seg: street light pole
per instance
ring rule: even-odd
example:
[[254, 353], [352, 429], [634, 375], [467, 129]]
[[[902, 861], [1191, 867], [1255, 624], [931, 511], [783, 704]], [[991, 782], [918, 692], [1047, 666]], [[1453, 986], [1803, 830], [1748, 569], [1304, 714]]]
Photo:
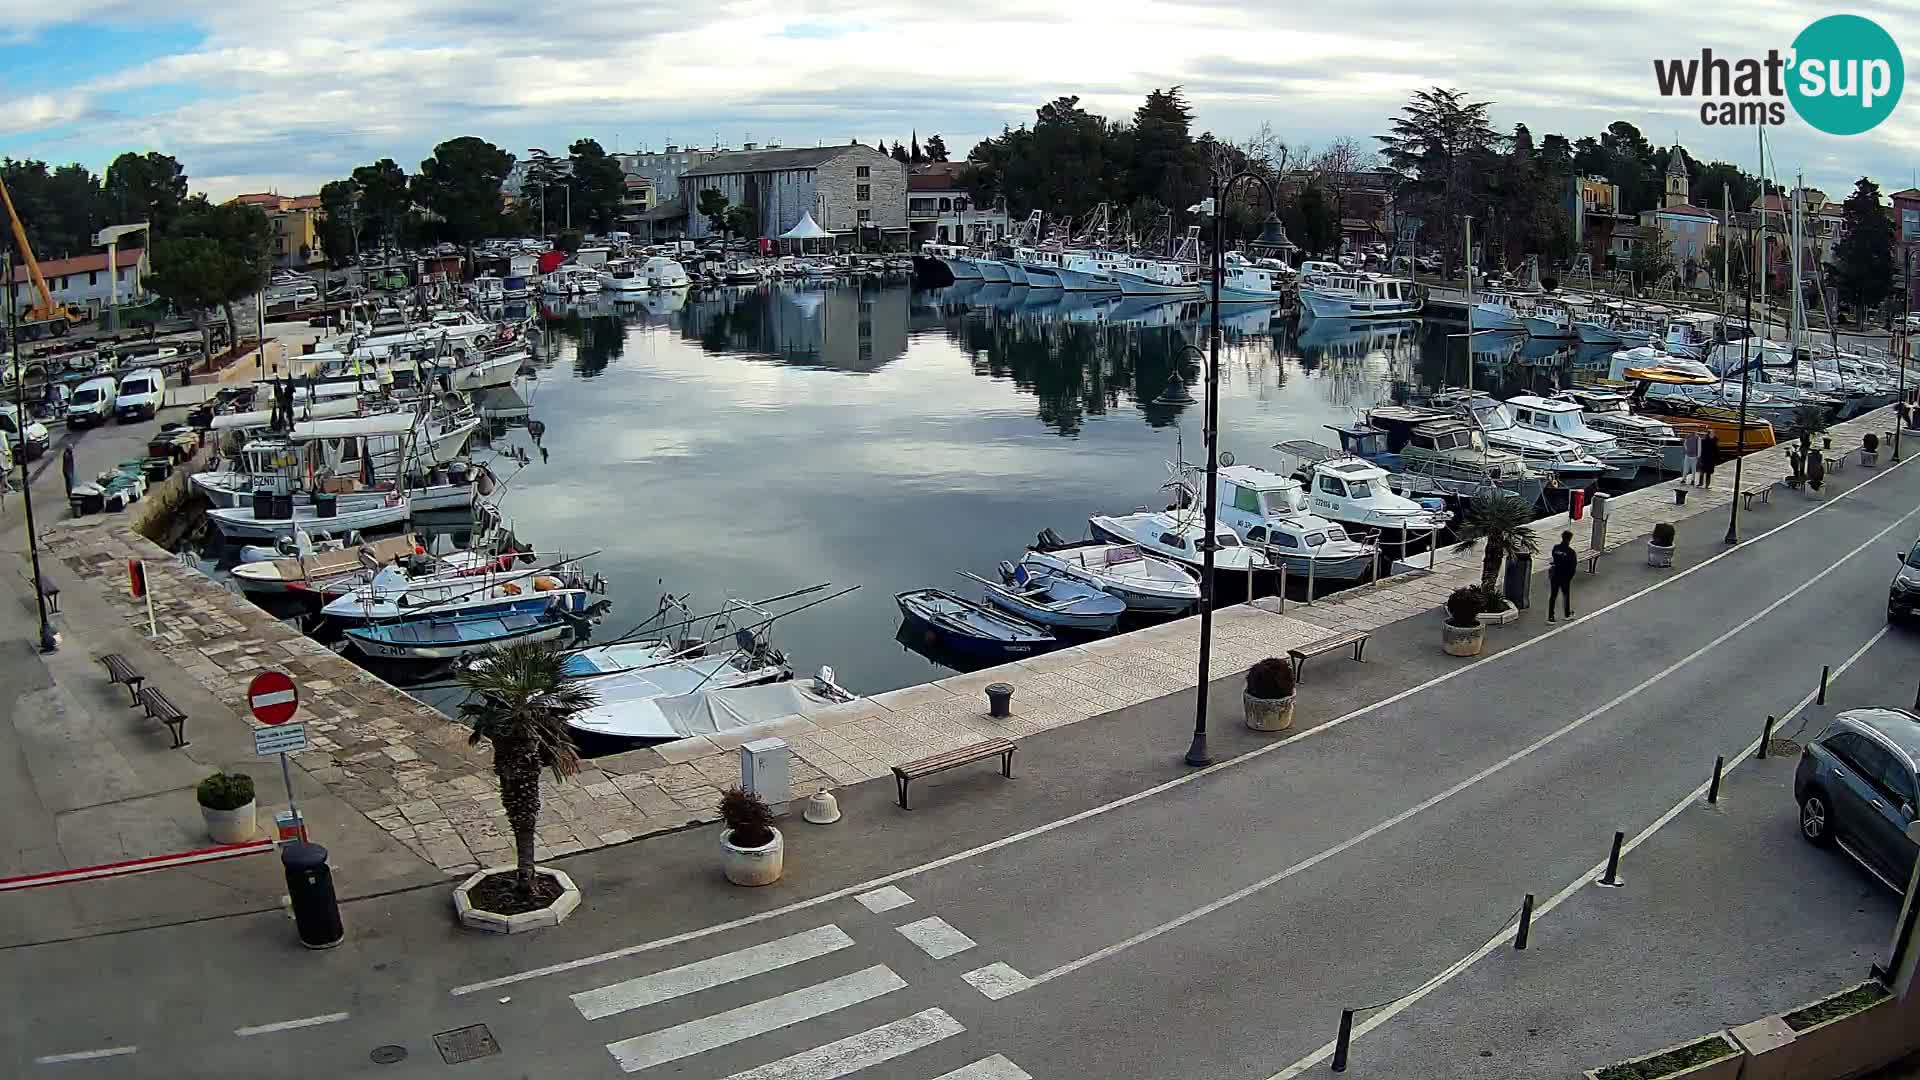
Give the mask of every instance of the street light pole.
[[1912, 323], [1912, 248], [1903, 250], [1903, 272], [1902, 276], [1903, 302], [1903, 317], [1900, 327], [1900, 345], [1897, 350], [1899, 367], [1898, 393], [1891, 463], [1898, 464], [1901, 460], [1900, 451], [1902, 431], [1907, 425], [1910, 414], [1905, 387], [1905, 378], [1911, 357]]
[[[1747, 420], [1747, 404], [1750, 385], [1752, 326], [1753, 275], [1749, 272], [1745, 300], [1744, 318], [1748, 331], [1742, 342], [1742, 392], [1737, 417], [1736, 454], [1729, 522], [1724, 540], [1729, 545], [1737, 544], [1739, 540], [1737, 527], [1739, 510], [1742, 502], [1740, 495], [1742, 481]], [[1749, 243], [1753, 244], [1753, 234], [1749, 229]], [[1747, 265], [1753, 265], [1750, 257]]]
[[[59, 644], [50, 626], [48, 606], [41, 569], [31, 490], [31, 477], [28, 472], [25, 449], [26, 443], [23, 436], [19, 464], [23, 499], [38, 617], [40, 649], [44, 654], [56, 651]], [[24, 432], [28, 416], [25, 391], [25, 381], [20, 356], [17, 294], [13, 269], [14, 253], [10, 247], [3, 250], [6, 260], [6, 281], [8, 328], [16, 392], [17, 426]]]

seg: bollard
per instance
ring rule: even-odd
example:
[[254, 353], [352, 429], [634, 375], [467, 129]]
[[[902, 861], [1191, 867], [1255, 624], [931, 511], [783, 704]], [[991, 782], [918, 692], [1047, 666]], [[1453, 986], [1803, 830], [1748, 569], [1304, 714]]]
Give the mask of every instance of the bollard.
[[1683, 487], [1674, 489], [1674, 493], [1675, 506], [1684, 506], [1687, 495], [1687, 490]]
[[1010, 717], [1010, 701], [1015, 689], [1012, 685], [1002, 682], [995, 682], [984, 688], [989, 702], [989, 716], [998, 720]]
[[1769, 750], [1772, 739], [1775, 723], [1775, 716], [1768, 715], [1763, 726], [1763, 733], [1757, 755], [1758, 759], [1766, 759], [1769, 755]]
[[1281, 559], [1279, 570], [1279, 587], [1278, 594], [1280, 606], [1280, 614], [1285, 615], [1287, 595], [1287, 564]]
[[1514, 945], [1515, 951], [1526, 950], [1530, 934], [1530, 926], [1535, 900], [1534, 894], [1525, 894], [1522, 905]]
[[1336, 1072], [1344, 1072], [1347, 1068], [1354, 1010], [1350, 1009], [1343, 1009], [1330, 1070]]
[[1617, 888], [1623, 884], [1618, 874], [1624, 837], [1624, 833], [1616, 830], [1607, 866], [1604, 876], [1596, 883], [1604, 887]]
[[1315, 603], [1314, 589], [1316, 584], [1317, 560], [1310, 551], [1308, 558], [1309, 577], [1307, 588], [1307, 602], [1310, 607]]
[[1717, 804], [1724, 768], [1724, 756], [1717, 756], [1707, 797], [1708, 804]]
[[1830, 665], [1823, 665], [1816, 704], [1824, 705], [1826, 701], [1830, 674]]
[[1432, 526], [1430, 533], [1429, 546], [1429, 571], [1435, 568], [1435, 561], [1437, 554], [1439, 526]]

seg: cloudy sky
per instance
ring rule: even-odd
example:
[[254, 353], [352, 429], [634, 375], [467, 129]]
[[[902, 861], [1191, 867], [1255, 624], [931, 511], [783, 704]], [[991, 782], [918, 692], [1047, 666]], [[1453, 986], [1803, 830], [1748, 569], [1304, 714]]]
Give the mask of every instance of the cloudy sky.
[[[1241, 139], [1264, 121], [1295, 146], [1379, 133], [1412, 89], [1442, 83], [1492, 102], [1496, 125], [1581, 136], [1624, 117], [1657, 142], [1681, 141], [1694, 156], [1755, 165], [1753, 130], [1703, 127], [1696, 106], [1658, 97], [1650, 54], [1747, 56], [1784, 48], [1819, 11], [1777, 0], [1675, 4], [1660, 0], [1543, 3], [1538, 0], [1347, 0], [1331, 5], [1261, 5], [1213, 0], [924, 3], [920, 0], [709, 0], [575, 0], [561, 7], [514, 0], [346, 0], [295, 6], [200, 0], [161, 5], [114, 0], [0, 0], [0, 154], [103, 165], [121, 149], [157, 149], [180, 157], [198, 188], [220, 197], [261, 188], [300, 194], [382, 155], [411, 168], [442, 138], [475, 133], [518, 153], [591, 135], [612, 149], [755, 141], [805, 145], [942, 133], [956, 155], [1058, 94], [1078, 94], [1092, 110], [1121, 117], [1153, 86], [1185, 85], [1202, 129]], [[1890, 190], [1912, 186], [1920, 163], [1920, 89], [1875, 130], [1855, 137], [1822, 136], [1793, 117], [1773, 134], [1777, 170], [1838, 193], [1864, 172]], [[1908, 48], [1920, 42], [1920, 7], [1870, 0], [1841, 9], [1873, 18]]]

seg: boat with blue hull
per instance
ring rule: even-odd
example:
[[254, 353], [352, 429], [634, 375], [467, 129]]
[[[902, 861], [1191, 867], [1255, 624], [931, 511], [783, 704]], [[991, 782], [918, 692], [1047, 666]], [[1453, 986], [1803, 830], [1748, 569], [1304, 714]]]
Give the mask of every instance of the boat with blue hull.
[[971, 574], [963, 575], [982, 583], [984, 598], [988, 604], [1037, 625], [1054, 629], [1094, 633], [1112, 631], [1128, 608], [1125, 601], [1083, 581], [1037, 567], [1003, 561], [998, 566], [1001, 581], [997, 583]]
[[509, 644], [555, 640], [574, 629], [577, 623], [555, 609], [536, 613], [514, 612], [431, 617], [351, 628], [344, 633], [350, 646], [369, 658], [392, 661], [443, 662], [484, 653]]
[[1050, 650], [1059, 643], [1049, 630], [937, 589], [919, 589], [898, 593], [895, 598], [905, 620], [903, 628], [928, 646], [981, 660], [1013, 660]]

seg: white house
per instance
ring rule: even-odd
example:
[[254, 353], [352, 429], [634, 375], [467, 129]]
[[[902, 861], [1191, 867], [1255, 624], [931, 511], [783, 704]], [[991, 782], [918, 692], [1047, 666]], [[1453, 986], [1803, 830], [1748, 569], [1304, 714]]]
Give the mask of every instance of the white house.
[[[108, 253], [100, 252], [71, 258], [40, 261], [39, 266], [55, 301], [97, 316], [110, 305], [114, 291], [108, 270]], [[143, 304], [149, 298], [143, 280], [152, 271], [146, 249], [120, 247], [115, 256], [118, 301], [122, 307]], [[16, 264], [12, 269], [16, 302], [22, 313], [41, 302], [25, 264]]]

